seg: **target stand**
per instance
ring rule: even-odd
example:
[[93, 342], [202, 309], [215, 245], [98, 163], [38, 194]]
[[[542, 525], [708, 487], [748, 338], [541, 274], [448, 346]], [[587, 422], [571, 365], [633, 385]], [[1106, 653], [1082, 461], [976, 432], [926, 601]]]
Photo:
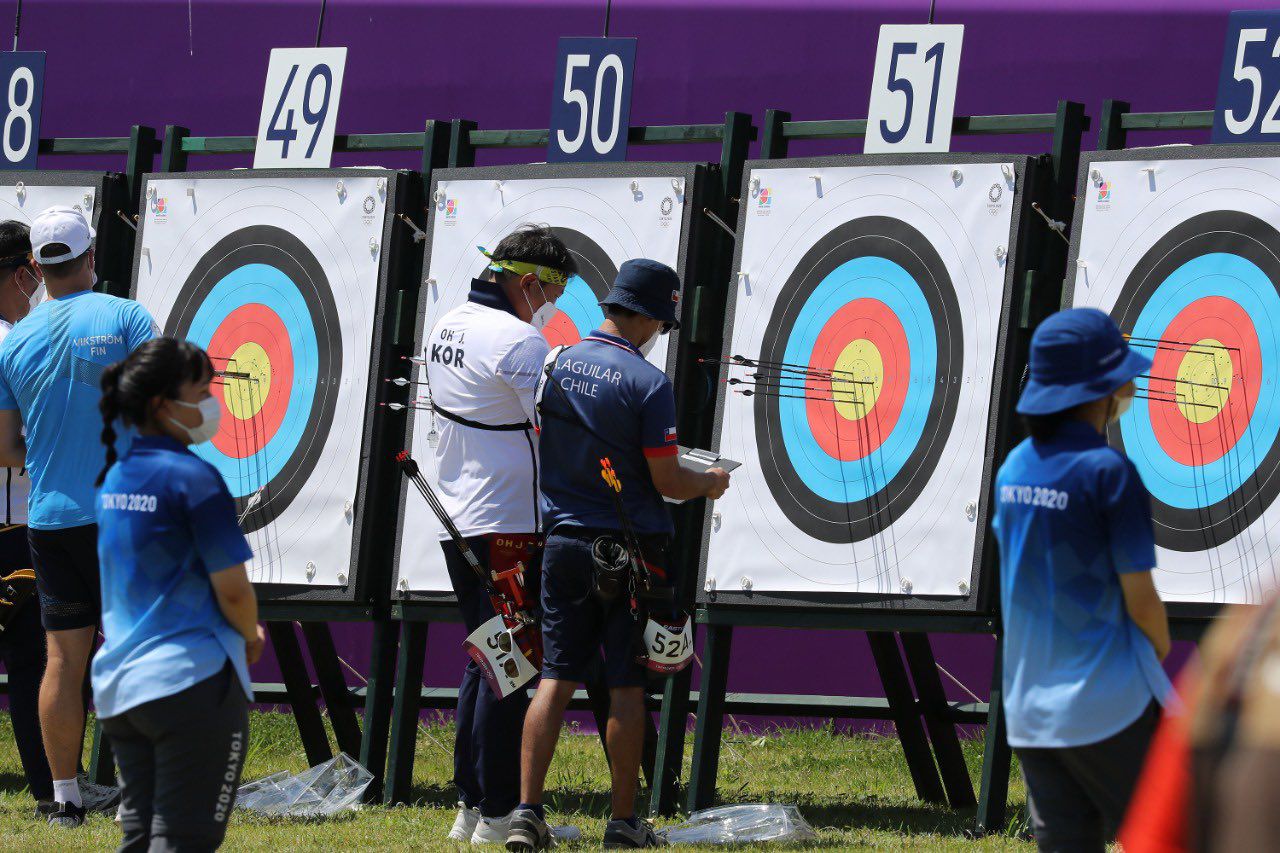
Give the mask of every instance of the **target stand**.
[[[544, 164], [474, 168], [476, 147], [545, 147], [547, 131], [478, 131], [471, 122], [455, 121], [450, 168], [434, 172], [428, 197], [430, 212], [416, 327], [416, 357], [429, 357], [426, 337], [440, 316], [466, 300], [472, 278], [483, 276], [487, 262], [476, 246], [492, 249], [507, 234], [526, 223], [548, 224], [573, 253], [579, 269], [557, 304], [558, 312], [543, 333], [552, 345], [575, 343], [598, 327], [604, 316], [598, 305], [624, 261], [636, 257], [654, 258], [675, 268], [686, 286], [680, 301], [686, 306], [700, 299], [707, 272], [721, 257], [719, 275], [728, 263], [727, 244], [705, 211], [724, 217], [722, 173], [741, 168], [751, 129], [745, 116], [730, 113], [723, 125], [630, 128], [632, 143], [708, 142], [722, 145], [721, 167], [688, 163], [646, 163], [550, 165]], [[459, 616], [440, 545], [442, 526], [406, 483], [402, 488], [393, 593], [393, 614], [402, 624], [386, 798], [390, 803], [408, 800], [418, 715], [424, 701], [439, 703], [442, 691], [423, 692], [421, 676], [429, 624], [458, 621]], [[646, 742], [645, 771], [655, 792], [665, 789], [674, 802], [688, 703], [688, 676], [664, 681], [662, 696], [650, 696], [651, 706], [660, 710], [661, 732], [653, 728]], [[432, 435], [438, 427], [429, 408], [425, 369], [406, 361], [393, 378], [414, 382], [408, 386], [387, 385], [386, 402], [404, 407], [408, 447], [430, 482], [436, 480]], [[676, 552], [692, 567], [696, 550], [701, 508], [678, 507]], [[647, 358], [675, 377], [688, 340], [673, 333], [661, 340]], [[593, 711], [603, 736], [609, 696], [602, 682], [590, 682], [571, 707]], [[696, 323], [681, 334], [697, 336]], [[683, 706], [674, 707], [683, 691]]]
[[[147, 175], [143, 221], [135, 263], [134, 295], [148, 307], [166, 333], [189, 338], [209, 351], [219, 371], [224, 430], [199, 450], [227, 479], [255, 556], [250, 568], [284, 684], [256, 686], [259, 701], [288, 700], [312, 765], [333, 756], [316, 699], [326, 704], [340, 750], [357, 757], [376, 776], [368, 797], [380, 796], [385, 759], [395, 639], [385, 625], [390, 529], [397, 490], [388, 448], [396, 443], [394, 426], [374, 404], [374, 386], [396, 354], [401, 306], [416, 298], [418, 268], [412, 226], [403, 214], [421, 210], [421, 179], [408, 171], [362, 169], [202, 172]], [[425, 133], [340, 135], [335, 151], [422, 151], [424, 167], [443, 163], [446, 137], [429, 121]], [[365, 690], [350, 690], [327, 622], [370, 621], [374, 624], [372, 660]], [[162, 169], [185, 170], [189, 154], [253, 152], [254, 137], [198, 137], [172, 125], [165, 132]], [[294, 626], [302, 628], [317, 681], [313, 685]], [[365, 707], [363, 731], [353, 706], [362, 700]]]
[[[738, 238], [722, 342], [700, 370], [725, 390], [716, 410], [713, 449], [743, 462], [728, 493], [706, 512], [697, 621], [707, 627], [687, 810], [712, 805], [724, 718], [730, 646], [735, 626], [866, 631], [885, 697], [755, 697], [754, 713], [796, 713], [797, 706], [819, 716], [892, 720], [920, 798], [977, 811], [978, 831], [1002, 826], [1010, 762], [1000, 709], [1000, 663], [997, 656], [989, 704], [955, 706], [946, 700], [928, 632], [999, 633], [994, 584], [995, 544], [985, 531], [994, 464], [1012, 443], [1012, 400], [1031, 325], [1059, 301], [1053, 282], [1065, 256], [1066, 240], [1050, 228], [1065, 218], [1085, 119], [1081, 105], [1062, 102], [1056, 115], [957, 117], [955, 132], [1054, 133], [1053, 155], [877, 155], [748, 161], [741, 188]], [[764, 155], [784, 158], [789, 140], [859, 136], [866, 122], [796, 122], [774, 110], [766, 119]], [[980, 797], [975, 799], [955, 727], [973, 721], [988, 723]]]
[[1280, 509], [1274, 502], [1280, 486], [1280, 400], [1275, 379], [1280, 367], [1280, 348], [1274, 332], [1280, 315], [1280, 234], [1275, 200], [1280, 194], [1280, 146], [1211, 145], [1158, 150], [1097, 152], [1086, 156], [1081, 166], [1073, 244], [1065, 303], [1107, 310], [1133, 345], [1154, 358], [1149, 373], [1139, 378], [1134, 407], [1109, 429], [1109, 441], [1133, 460], [1151, 496], [1157, 548], [1156, 584], [1182, 637], [1196, 634], [1225, 604], [1259, 604], [1280, 584], [1273, 567], [1280, 540]]

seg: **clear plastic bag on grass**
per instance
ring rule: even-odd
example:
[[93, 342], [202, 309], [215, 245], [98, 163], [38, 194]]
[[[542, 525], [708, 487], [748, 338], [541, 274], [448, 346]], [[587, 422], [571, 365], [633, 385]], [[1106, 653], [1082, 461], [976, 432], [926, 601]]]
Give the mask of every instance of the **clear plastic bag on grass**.
[[795, 806], [775, 804], [741, 804], [702, 810], [692, 813], [687, 821], [659, 832], [669, 844], [733, 844], [767, 842], [802, 842], [816, 839], [817, 835]]
[[238, 789], [236, 809], [271, 817], [314, 819], [328, 818], [340, 812], [357, 808], [363, 793], [373, 779], [372, 774], [344, 752], [330, 760], [297, 774], [280, 772], [243, 785]]

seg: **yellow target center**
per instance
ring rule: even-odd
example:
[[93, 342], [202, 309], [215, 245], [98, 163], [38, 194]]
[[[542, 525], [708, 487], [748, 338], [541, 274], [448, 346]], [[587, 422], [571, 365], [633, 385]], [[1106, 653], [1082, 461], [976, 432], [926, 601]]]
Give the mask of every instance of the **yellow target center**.
[[858, 339], [849, 343], [841, 352], [835, 363], [832, 382], [832, 396], [836, 401], [835, 406], [840, 415], [849, 421], [863, 418], [874, 406], [883, 387], [884, 367], [881, 355], [877, 347], [868, 339]]
[[228, 373], [247, 374], [251, 379], [228, 376], [224, 384], [224, 398], [228, 409], [237, 419], [248, 420], [256, 416], [261, 409], [270, 389], [271, 379], [271, 366], [269, 357], [261, 346], [253, 342], [245, 342], [237, 348], [227, 366]]
[[1218, 340], [1202, 339], [1194, 344], [1181, 360], [1177, 373], [1175, 391], [1178, 406], [1187, 420], [1197, 424], [1206, 422], [1215, 417], [1225, 408], [1232, 385], [1232, 365], [1229, 353]]

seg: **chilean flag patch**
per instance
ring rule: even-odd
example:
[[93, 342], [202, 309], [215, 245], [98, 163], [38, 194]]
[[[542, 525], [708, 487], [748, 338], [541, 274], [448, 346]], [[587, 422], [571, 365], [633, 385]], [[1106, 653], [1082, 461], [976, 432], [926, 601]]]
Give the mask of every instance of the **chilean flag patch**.
[[676, 427], [671, 427], [666, 429], [664, 435], [665, 441], [669, 443], [677, 440], [677, 431]]

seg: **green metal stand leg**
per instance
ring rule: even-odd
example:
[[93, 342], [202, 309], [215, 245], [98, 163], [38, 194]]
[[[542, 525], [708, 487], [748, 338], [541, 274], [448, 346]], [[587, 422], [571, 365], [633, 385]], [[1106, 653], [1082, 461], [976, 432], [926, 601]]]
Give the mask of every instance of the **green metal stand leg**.
[[651, 785], [650, 813], [655, 816], [673, 815], [677, 809], [678, 786], [682, 765], [690, 698], [692, 666], [665, 681], [658, 726], [656, 749]]
[[365, 701], [362, 738], [359, 759], [360, 763], [375, 777], [365, 793], [365, 802], [380, 802], [383, 792], [393, 695], [397, 645], [396, 624], [384, 618], [374, 623], [373, 639]]
[[409, 802], [417, 737], [418, 718], [421, 706], [422, 673], [425, 660], [428, 632], [428, 622], [401, 622], [399, 652], [396, 663], [394, 697], [391, 721], [389, 752], [384, 800], [389, 804]]
[[732, 627], [716, 625], [707, 628], [699, 691], [699, 704], [695, 727], [692, 763], [687, 799], [687, 810], [691, 812], [711, 805], [714, 801], [718, 771], [718, 762], [723, 731], [724, 708], [732, 635]]
[[980, 835], [1001, 830], [1005, 820], [1012, 753], [1008, 743], [1002, 704], [1002, 639], [997, 637], [985, 740], [980, 791], [975, 830]]
[[114, 758], [109, 739], [103, 731], [100, 719], [95, 718], [94, 731], [89, 766], [87, 772], [88, 779], [96, 784], [111, 785], [115, 784]]
[[928, 635], [923, 633], [902, 633], [900, 638], [912, 679], [919, 697], [925, 724], [950, 805], [954, 809], [970, 809], [977, 805], [955, 724], [949, 718], [949, 709]]
[[302, 658], [301, 648], [292, 622], [267, 622], [267, 628], [285, 686], [287, 695], [297, 724], [309, 765], [314, 766], [332, 758], [333, 754], [315, 698], [314, 692]]
[[328, 622], [303, 622], [301, 625], [317, 678], [321, 695], [326, 705], [339, 750], [353, 757], [359, 755], [361, 744], [361, 734], [359, 721], [352, 703], [348, 685], [340, 664]]
[[897, 731], [918, 796], [925, 802], [946, 804], [946, 797], [919, 715], [895, 636], [890, 632], [868, 631], [867, 636], [892, 714]]

